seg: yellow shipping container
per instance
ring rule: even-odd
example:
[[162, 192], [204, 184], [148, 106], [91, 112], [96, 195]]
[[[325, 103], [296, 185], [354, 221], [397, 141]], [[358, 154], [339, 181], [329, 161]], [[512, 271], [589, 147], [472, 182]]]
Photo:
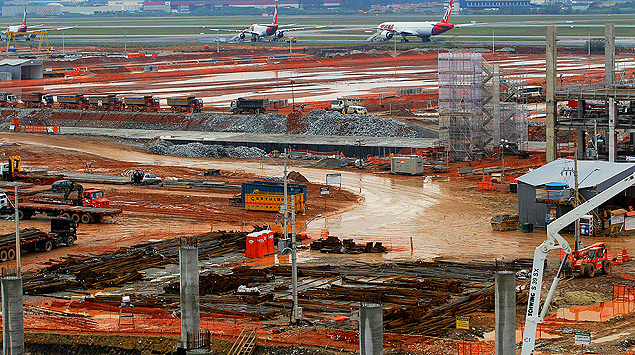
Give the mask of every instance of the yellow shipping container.
[[[283, 204], [284, 197], [283, 193], [264, 192], [260, 192], [256, 190], [253, 193], [245, 195], [245, 209], [252, 211], [265, 211], [278, 212], [281, 204]], [[295, 196], [295, 212], [300, 213], [304, 211], [305, 207], [305, 202], [302, 193], [297, 193], [295, 194], [289, 193], [287, 197], [288, 199], [288, 204], [291, 204], [291, 196]]]

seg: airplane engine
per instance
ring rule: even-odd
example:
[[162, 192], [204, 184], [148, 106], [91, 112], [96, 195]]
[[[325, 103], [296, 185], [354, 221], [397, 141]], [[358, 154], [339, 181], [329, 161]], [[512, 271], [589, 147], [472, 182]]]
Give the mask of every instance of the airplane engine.
[[276, 37], [279, 39], [283, 38], [284, 37], [284, 33], [283, 31], [279, 31], [276, 33]]
[[239, 36], [240, 40], [244, 40], [245, 38], [245, 33], [243, 32], [241, 32]]
[[38, 36], [36, 34], [32, 34], [28, 36], [32, 39], [34, 39]]
[[388, 40], [392, 39], [394, 35], [393, 32], [389, 31], [383, 31], [380, 33], [380, 37], [384, 40]]

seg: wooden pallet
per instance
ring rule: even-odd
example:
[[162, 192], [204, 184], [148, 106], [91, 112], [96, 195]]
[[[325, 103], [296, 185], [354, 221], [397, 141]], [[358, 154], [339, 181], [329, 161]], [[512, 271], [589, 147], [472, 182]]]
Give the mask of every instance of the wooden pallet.
[[234, 343], [227, 354], [230, 355], [252, 355], [257, 345], [257, 329], [254, 328], [251, 332], [246, 332], [246, 329], [243, 329]]

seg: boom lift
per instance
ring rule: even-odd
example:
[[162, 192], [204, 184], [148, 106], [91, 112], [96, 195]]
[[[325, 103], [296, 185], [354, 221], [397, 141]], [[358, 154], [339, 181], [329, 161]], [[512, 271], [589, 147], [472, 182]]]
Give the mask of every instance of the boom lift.
[[[529, 355], [533, 353], [535, 345], [537, 325], [542, 323], [549, 309], [549, 305], [553, 297], [569, 254], [572, 252], [570, 244], [558, 233], [563, 229], [584, 215], [598, 207], [629, 187], [635, 184], [635, 173], [624, 179], [603, 191], [547, 225], [547, 239], [535, 249], [531, 278], [522, 348], [522, 355]], [[552, 283], [540, 314], [539, 310], [545, 260], [548, 253], [552, 250], [558, 248], [563, 250], [566, 254]]]

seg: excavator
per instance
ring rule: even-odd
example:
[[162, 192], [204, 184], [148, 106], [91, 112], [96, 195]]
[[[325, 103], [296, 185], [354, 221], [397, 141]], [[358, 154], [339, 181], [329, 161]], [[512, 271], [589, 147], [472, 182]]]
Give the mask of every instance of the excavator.
[[[558, 233], [563, 229], [581, 217], [600, 206], [635, 183], [635, 173], [625, 178], [553, 221], [547, 225], [547, 239], [535, 249], [529, 289], [525, 326], [523, 337], [521, 355], [532, 355], [534, 350], [538, 324], [542, 323], [549, 310], [549, 306], [564, 270], [566, 263], [571, 259], [567, 256], [572, 253], [571, 245]], [[565, 255], [551, 285], [541, 310], [539, 309], [546, 257], [550, 251], [556, 249], [564, 250]]]

